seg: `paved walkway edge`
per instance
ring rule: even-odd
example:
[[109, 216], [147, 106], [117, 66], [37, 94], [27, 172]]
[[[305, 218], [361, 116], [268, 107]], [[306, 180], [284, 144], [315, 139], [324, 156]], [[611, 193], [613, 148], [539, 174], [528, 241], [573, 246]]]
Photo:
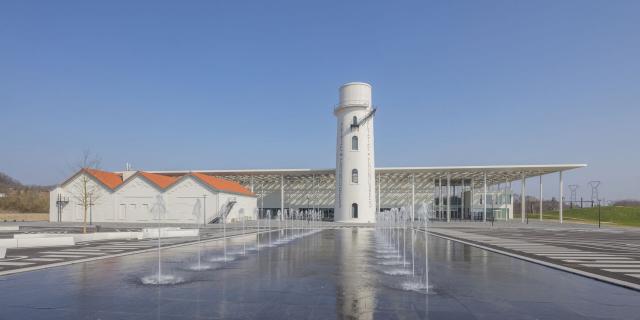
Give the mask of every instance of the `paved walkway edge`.
[[[559, 265], [536, 259], [524, 256], [493, 248], [479, 244], [435, 233], [431, 231], [426, 231], [431, 235], [442, 238], [447, 240], [454, 241], [472, 246], [496, 253], [523, 260], [548, 267], [572, 273], [611, 284], [621, 286], [633, 290], [640, 291], [640, 285], [629, 282], [616, 279], [580, 270]], [[417, 229], [423, 232], [424, 230]]]
[[[70, 261], [61, 262], [43, 265], [10, 270], [4, 271], [0, 271], [0, 276], [9, 275], [24, 272], [32, 271], [49, 268], [87, 262], [118, 257], [149, 252], [158, 251], [157, 247], [146, 249], [115, 254], [111, 255], [87, 258]], [[270, 231], [264, 231], [260, 232], [254, 232], [223, 237], [214, 238], [201, 241], [201, 243], [206, 243], [223, 239], [249, 235], [254, 234], [266, 233]], [[167, 246], [162, 246], [161, 249], [167, 249], [198, 244], [197, 240], [192, 242], [183, 243]], [[272, 231], [277, 231], [281, 229], [276, 229]]]

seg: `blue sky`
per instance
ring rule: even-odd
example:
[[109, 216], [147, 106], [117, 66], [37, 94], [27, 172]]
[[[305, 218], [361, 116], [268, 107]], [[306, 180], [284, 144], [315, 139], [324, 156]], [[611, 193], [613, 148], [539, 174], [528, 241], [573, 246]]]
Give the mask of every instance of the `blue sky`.
[[[380, 107], [375, 121], [377, 166], [415, 166], [556, 163], [589, 163], [589, 168], [566, 173], [566, 183], [580, 184], [580, 193], [588, 198], [586, 182], [595, 179], [602, 180], [601, 194], [608, 199], [640, 197], [639, 143], [640, 95], [640, 1], [579, 1], [334, 1], [186, 1], [182, 2], [142, 1], [2, 1], [0, 13], [0, 170], [26, 183], [54, 184], [68, 175], [67, 166], [78, 159], [83, 149], [90, 148], [101, 156], [105, 170], [122, 170], [126, 161], [141, 169], [327, 168], [335, 166], [335, 120], [331, 112], [341, 83], [364, 80], [374, 86], [374, 103]], [[547, 194], [555, 194], [557, 176], [548, 176]], [[530, 192], [537, 190], [532, 180]]]

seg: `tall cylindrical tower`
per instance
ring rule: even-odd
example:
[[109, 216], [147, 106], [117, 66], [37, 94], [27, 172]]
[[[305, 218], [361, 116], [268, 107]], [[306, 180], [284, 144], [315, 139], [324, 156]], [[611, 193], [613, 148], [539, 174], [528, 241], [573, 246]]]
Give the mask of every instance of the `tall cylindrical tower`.
[[340, 96], [339, 105], [334, 109], [334, 114], [337, 118], [336, 172], [336, 192], [334, 217], [337, 222], [375, 222], [376, 214], [374, 150], [373, 117], [375, 110], [372, 106], [371, 87], [368, 83], [352, 82], [340, 86]]

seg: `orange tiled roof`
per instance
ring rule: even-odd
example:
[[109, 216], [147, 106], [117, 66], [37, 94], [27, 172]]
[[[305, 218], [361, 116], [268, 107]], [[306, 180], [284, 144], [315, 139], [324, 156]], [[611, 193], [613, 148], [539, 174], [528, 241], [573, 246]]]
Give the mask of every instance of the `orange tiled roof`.
[[91, 175], [109, 188], [113, 189], [120, 185], [123, 181], [122, 179], [122, 175], [104, 171], [95, 169], [87, 168], [82, 169]]
[[143, 172], [142, 171], [138, 173], [143, 176], [150, 181], [155, 184], [162, 189], [164, 189], [173, 184], [179, 177], [168, 176], [157, 174], [145, 172]]
[[236, 182], [227, 180], [204, 174], [200, 173], [192, 173], [191, 175], [197, 178], [208, 185], [218, 190], [247, 195], [254, 196], [255, 194], [240, 184]]
[[[217, 190], [246, 195], [255, 196], [255, 194], [240, 184], [236, 182], [223, 179], [201, 173], [192, 173], [191, 175], [208, 185]], [[91, 175], [109, 188], [114, 189], [123, 183], [122, 175], [110, 172], [95, 169], [85, 168], [83, 170]], [[165, 189], [177, 181], [181, 177], [170, 176], [140, 171], [138, 174], [142, 176], [162, 189]]]

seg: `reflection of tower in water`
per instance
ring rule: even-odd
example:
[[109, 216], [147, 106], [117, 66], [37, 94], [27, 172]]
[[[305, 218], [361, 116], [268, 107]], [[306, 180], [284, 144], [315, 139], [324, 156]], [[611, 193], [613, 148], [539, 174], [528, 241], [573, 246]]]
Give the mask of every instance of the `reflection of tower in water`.
[[373, 319], [373, 314], [375, 307], [375, 297], [376, 273], [369, 265], [367, 253], [374, 234], [373, 229], [355, 228], [347, 228], [349, 229], [336, 230], [336, 249], [338, 253], [337, 261], [339, 261], [336, 283], [336, 310], [339, 318]]

